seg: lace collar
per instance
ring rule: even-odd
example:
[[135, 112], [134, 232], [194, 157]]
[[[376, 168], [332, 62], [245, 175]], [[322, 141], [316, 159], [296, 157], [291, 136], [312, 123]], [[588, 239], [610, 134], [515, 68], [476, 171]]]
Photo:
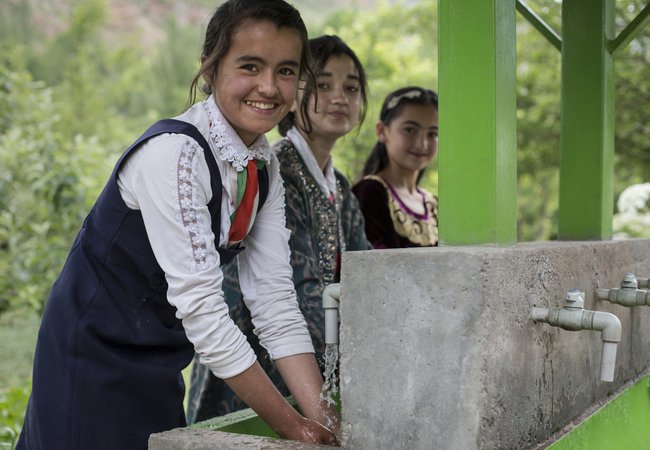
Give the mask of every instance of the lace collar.
[[203, 102], [209, 118], [209, 129], [210, 137], [214, 145], [218, 148], [220, 159], [228, 162], [239, 172], [243, 171], [249, 160], [254, 159], [269, 162], [271, 153], [268, 141], [264, 135], [260, 135], [251, 146], [247, 148], [235, 131], [225, 118], [218, 108], [212, 95]]

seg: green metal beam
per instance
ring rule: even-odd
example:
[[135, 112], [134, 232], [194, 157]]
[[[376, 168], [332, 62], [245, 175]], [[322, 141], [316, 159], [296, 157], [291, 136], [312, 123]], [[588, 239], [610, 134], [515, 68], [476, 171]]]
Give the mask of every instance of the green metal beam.
[[615, 0], [564, 0], [562, 6], [563, 39], [562, 54], [562, 72], [560, 186], [558, 237], [564, 240], [598, 240], [612, 238], [613, 198], [614, 110], [614, 79], [613, 58], [607, 47], [607, 41], [614, 35]]
[[531, 23], [531, 25], [541, 33], [557, 50], [561, 51], [562, 43], [560, 35], [555, 32], [550, 25], [549, 25], [539, 16], [521, 0], [516, 0], [516, 8], [519, 13]]
[[643, 29], [650, 21], [650, 5], [648, 3], [635, 19], [633, 19], [619, 35], [613, 40], [608, 42], [608, 49], [615, 55], [625, 48], [630, 42], [640, 34]]
[[442, 245], [498, 244], [507, 245], [516, 243], [516, 191], [516, 59], [515, 0], [439, 0], [439, 81], [440, 103], [439, 206], [439, 237]]

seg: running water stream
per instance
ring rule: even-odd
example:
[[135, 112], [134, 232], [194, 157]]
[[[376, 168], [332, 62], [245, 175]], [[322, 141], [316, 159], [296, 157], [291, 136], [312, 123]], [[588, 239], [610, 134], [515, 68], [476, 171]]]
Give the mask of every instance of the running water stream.
[[[337, 374], [339, 354], [338, 344], [326, 344], [324, 356], [325, 369], [324, 372], [324, 382], [320, 396], [321, 401], [326, 401], [328, 406], [334, 406], [336, 402], [335, 398], [338, 392], [338, 379]], [[334, 426], [334, 419], [328, 416], [328, 426]]]

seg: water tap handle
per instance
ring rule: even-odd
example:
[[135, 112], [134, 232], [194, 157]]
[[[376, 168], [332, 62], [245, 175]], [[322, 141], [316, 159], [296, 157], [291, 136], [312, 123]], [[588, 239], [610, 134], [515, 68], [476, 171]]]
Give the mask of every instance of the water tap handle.
[[585, 295], [584, 292], [578, 290], [574, 288], [568, 291], [565, 298], [564, 307], [569, 308], [584, 309], [584, 299]]
[[621, 289], [631, 289], [635, 290], [638, 289], [639, 285], [638, 286], [638, 281], [634, 273], [628, 272], [624, 275], [624, 277], [621, 283]]

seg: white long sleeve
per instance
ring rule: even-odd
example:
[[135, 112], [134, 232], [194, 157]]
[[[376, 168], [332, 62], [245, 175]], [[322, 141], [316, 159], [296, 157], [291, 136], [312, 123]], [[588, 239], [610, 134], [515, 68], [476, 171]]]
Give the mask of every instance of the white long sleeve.
[[[182, 320], [188, 339], [193, 343], [202, 363], [208, 366], [217, 377], [226, 378], [237, 375], [251, 366], [256, 358], [245, 337], [229, 317], [221, 286], [223, 280], [207, 205], [212, 196], [210, 175], [202, 148], [192, 139], [184, 135], [165, 134], [151, 139], [126, 160], [120, 171], [118, 181], [122, 197], [129, 208], [140, 209], [156, 260], [165, 273], [168, 286], [167, 299], [177, 310], [176, 316]], [[247, 249], [239, 255], [241, 288], [261, 342], [275, 358], [314, 351], [304, 319], [298, 308], [289, 261], [288, 231], [284, 219], [284, 191], [279, 174], [278, 161], [271, 155], [265, 138], [258, 139], [251, 149], [247, 149], [210, 99], [195, 105], [178, 119], [194, 124], [209, 143], [222, 177], [222, 205], [219, 244], [226, 246], [236, 188], [236, 167], [244, 163], [249, 154], [259, 157], [268, 157], [269, 189], [267, 199], [254, 221], [248, 237], [243, 242]]]

